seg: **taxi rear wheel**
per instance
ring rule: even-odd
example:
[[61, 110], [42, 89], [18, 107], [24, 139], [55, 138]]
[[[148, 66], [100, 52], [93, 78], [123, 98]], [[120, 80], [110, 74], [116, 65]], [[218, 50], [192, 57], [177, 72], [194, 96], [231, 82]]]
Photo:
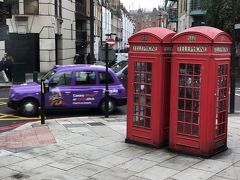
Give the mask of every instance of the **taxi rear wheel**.
[[36, 100], [32, 99], [26, 99], [21, 103], [20, 108], [20, 112], [23, 116], [30, 117], [36, 115], [38, 112], [38, 102], [37, 104]]
[[[109, 106], [109, 114], [110, 114], [114, 112], [116, 108], [116, 104], [114, 100], [115, 99], [109, 98], [109, 104], [108, 102]], [[103, 99], [100, 104], [100, 108], [99, 106], [101, 113], [103, 113], [104, 115], [105, 111], [105, 100]]]

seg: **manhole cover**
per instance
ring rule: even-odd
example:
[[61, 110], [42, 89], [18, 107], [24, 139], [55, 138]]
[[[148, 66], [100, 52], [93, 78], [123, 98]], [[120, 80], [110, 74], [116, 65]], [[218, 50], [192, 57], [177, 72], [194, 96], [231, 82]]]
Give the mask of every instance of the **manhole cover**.
[[87, 123], [88, 125], [93, 126], [102, 126], [106, 125], [100, 122], [93, 122], [91, 123]]

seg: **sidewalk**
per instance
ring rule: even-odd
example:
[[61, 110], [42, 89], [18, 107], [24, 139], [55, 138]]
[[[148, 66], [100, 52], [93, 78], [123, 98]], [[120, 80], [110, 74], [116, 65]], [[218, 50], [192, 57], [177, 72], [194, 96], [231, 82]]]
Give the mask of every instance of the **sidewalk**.
[[40, 122], [29, 123], [13, 131], [1, 134], [0, 139], [1, 148], [0, 153], [0, 179], [8, 180], [12, 179], [51, 180], [64, 180], [99, 179], [106, 180], [127, 179], [131, 180], [150, 179], [157, 179], [155, 180], [168, 179], [191, 180], [202, 179], [220, 180], [227, 179], [240, 179], [240, 114], [235, 115], [230, 115], [229, 120], [228, 143], [228, 150], [217, 155], [209, 159], [206, 159], [169, 152], [166, 148], [158, 149], [129, 144], [125, 144], [126, 120], [126, 116], [112, 116], [107, 119], [100, 117], [79, 117], [51, 120], [47, 120], [45, 125], [40, 125]]

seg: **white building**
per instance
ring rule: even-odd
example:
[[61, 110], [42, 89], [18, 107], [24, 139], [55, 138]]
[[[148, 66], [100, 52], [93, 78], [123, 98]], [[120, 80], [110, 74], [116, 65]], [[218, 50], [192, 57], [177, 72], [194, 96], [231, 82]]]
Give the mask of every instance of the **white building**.
[[108, 8], [102, 7], [102, 41], [105, 42], [107, 38], [110, 38], [105, 35], [108, 34], [112, 33], [112, 22], [111, 15], [112, 17], [110, 10], [106, 9]]
[[121, 44], [121, 49], [124, 49], [128, 47], [128, 39], [132, 34], [133, 36], [133, 34], [135, 27], [135, 26], [132, 20], [124, 13], [122, 13], [122, 17], [123, 21], [122, 26], [123, 24], [122, 30], [123, 36]]
[[0, 47], [2, 54], [4, 50], [13, 56], [16, 63], [20, 63], [24, 64], [25, 72], [31, 72], [36, 71], [45, 72], [52, 68], [56, 64], [72, 64], [75, 53], [75, 1], [69, 0], [11, 0], [13, 13], [12, 19], [8, 19], [7, 23], [9, 26], [9, 39], [4, 42], [1, 42]]

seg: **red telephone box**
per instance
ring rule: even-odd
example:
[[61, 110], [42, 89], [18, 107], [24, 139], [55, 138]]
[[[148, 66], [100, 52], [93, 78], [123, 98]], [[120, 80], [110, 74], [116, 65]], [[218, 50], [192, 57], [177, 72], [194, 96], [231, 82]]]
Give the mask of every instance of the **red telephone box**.
[[168, 142], [169, 132], [169, 110], [170, 98], [169, 98], [171, 63], [171, 49], [172, 51], [171, 39], [175, 33], [175, 32], [164, 28], [157, 27], [153, 28], [149, 28], [141, 30], [129, 38], [129, 43], [130, 47], [129, 49], [128, 72], [128, 93], [127, 116], [127, 133], [126, 142], [135, 143], [146, 144], [157, 147], [164, 145]]
[[173, 45], [171, 83], [170, 128], [169, 146], [172, 150], [185, 152], [205, 157], [208, 157], [226, 149], [227, 145], [228, 101], [229, 80], [231, 39], [228, 34], [218, 29], [211, 27], [202, 26], [200, 27], [193, 27], [175, 35], [172, 39]]

